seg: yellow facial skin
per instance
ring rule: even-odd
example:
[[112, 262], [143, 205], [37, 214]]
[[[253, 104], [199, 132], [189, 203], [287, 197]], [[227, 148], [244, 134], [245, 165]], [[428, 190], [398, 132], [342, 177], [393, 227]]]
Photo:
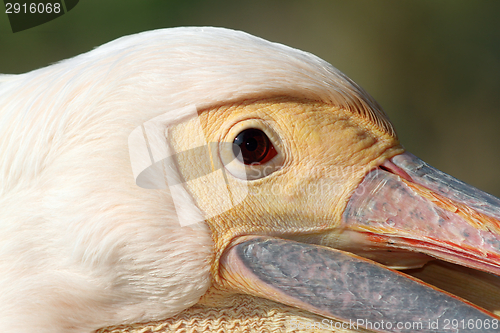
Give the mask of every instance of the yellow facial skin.
[[[242, 202], [232, 208], [206, 220], [211, 229], [214, 242], [215, 261], [211, 264], [214, 282], [221, 283], [219, 276], [219, 258], [227, 247], [238, 237], [248, 235], [265, 235], [289, 238], [303, 235], [335, 233], [348, 200], [368, 170], [377, 166], [385, 160], [403, 152], [398, 139], [384, 132], [366, 120], [322, 102], [283, 97], [261, 100], [250, 100], [201, 111], [198, 118], [173, 127], [168, 136], [175, 151], [183, 151], [191, 147], [193, 142], [233, 142], [235, 136], [244, 128], [258, 128], [267, 133], [278, 154], [271, 162], [280, 161], [281, 168], [264, 177], [252, 180], [241, 180], [226, 171], [226, 179], [233, 191], [248, 191]], [[187, 183], [188, 190], [202, 211], [213, 211], [214, 200], [222, 189], [220, 185], [194, 181]], [[181, 173], [186, 179], [202, 172], [200, 164], [192, 164], [192, 158], [180, 156], [177, 161]], [[214, 157], [210, 164], [215, 168], [220, 167], [220, 160]], [[200, 123], [204, 134], [195, 129]], [[215, 157], [228, 152], [218, 152]]]

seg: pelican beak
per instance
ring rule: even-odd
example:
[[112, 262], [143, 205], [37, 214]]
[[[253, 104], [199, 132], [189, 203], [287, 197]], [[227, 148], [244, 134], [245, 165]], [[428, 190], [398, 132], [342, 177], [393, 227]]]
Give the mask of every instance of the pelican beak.
[[[280, 239], [263, 237], [252, 237], [232, 247], [222, 259], [221, 274], [228, 284], [239, 291], [270, 299], [309, 311], [337, 321], [334, 328], [340, 328], [356, 330], [363, 328], [379, 332], [446, 332], [439, 329], [456, 320], [464, 320], [464, 322], [498, 323], [498, 317], [466, 301], [409, 276], [353, 254], [330, 248]], [[495, 332], [495, 329], [484, 329], [480, 332]], [[329, 321], [322, 320], [323, 325]]]
[[351, 240], [358, 243], [358, 247], [366, 250], [381, 249], [402, 249], [423, 253], [436, 258], [472, 268], [500, 275], [500, 200], [444, 173], [430, 166], [410, 153], [403, 153], [386, 161], [379, 167], [368, 173], [352, 196], [343, 214], [342, 227], [356, 234]]
[[[351, 325], [343, 328], [364, 328], [381, 332], [408, 332], [413, 331], [434, 332], [453, 320], [498, 323], [498, 317], [454, 295], [445, 292], [412, 277], [352, 253], [355, 248], [359, 254], [374, 253], [370, 258], [377, 259], [378, 254], [389, 251], [397, 257], [404, 251], [416, 252], [465, 266], [500, 275], [500, 200], [435, 169], [409, 153], [404, 153], [389, 159], [366, 174], [348, 202], [336, 236], [349, 240], [351, 248], [342, 250], [272, 237], [252, 236], [242, 237], [226, 251], [221, 260], [221, 276], [229, 285], [238, 290], [294, 306]], [[397, 323], [412, 323], [412, 327], [396, 327]], [[420, 257], [422, 265], [431, 257]], [[484, 328], [482, 332], [496, 331]], [[381, 261], [388, 259], [383, 254]]]

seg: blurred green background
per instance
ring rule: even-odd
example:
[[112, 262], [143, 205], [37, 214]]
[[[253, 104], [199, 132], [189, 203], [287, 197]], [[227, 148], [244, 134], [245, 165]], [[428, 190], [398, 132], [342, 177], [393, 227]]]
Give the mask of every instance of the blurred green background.
[[370, 92], [384, 108], [395, 125], [401, 140], [407, 149], [438, 168], [495, 195], [500, 197], [500, 93], [500, 0], [433, 0], [327, 1], [257, 0], [247, 1], [147, 0], [143, 1], [119, 0], [82, 0], [76, 7], [65, 15], [43, 25], [13, 35], [3, 6], [0, 15], [0, 73], [20, 73], [41, 67], [78, 54], [121, 36], [147, 30], [176, 26], [209, 25], [243, 30], [258, 36], [311, 52], [330, 62]]

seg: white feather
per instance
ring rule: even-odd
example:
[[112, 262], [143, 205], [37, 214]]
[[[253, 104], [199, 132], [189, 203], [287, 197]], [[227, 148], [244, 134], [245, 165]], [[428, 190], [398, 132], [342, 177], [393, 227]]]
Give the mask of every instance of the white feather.
[[0, 327], [3, 332], [86, 332], [108, 325], [164, 318], [177, 313], [197, 302], [210, 285], [210, 263], [212, 256], [212, 241], [208, 227], [203, 223], [180, 228], [175, 220], [173, 206], [168, 191], [142, 189], [134, 184], [126, 139], [132, 130], [154, 117], [171, 111], [173, 120], [180, 117], [175, 110], [194, 104], [198, 109], [242, 99], [283, 95], [320, 100], [346, 107], [351, 104], [377, 107], [368, 95], [332, 66], [311, 54], [266, 41], [241, 32], [217, 28], [174, 28], [147, 32], [118, 39], [87, 53], [26, 74], [0, 76]]

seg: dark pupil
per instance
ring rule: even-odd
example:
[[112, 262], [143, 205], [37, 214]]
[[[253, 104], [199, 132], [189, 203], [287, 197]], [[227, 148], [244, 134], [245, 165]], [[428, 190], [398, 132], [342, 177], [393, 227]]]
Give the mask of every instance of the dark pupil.
[[247, 151], [253, 151], [257, 149], [258, 147], [258, 143], [257, 139], [253, 138], [249, 138], [247, 142], [245, 143]]
[[[236, 136], [233, 143], [233, 152], [236, 157], [241, 152], [244, 164], [263, 163], [270, 159], [270, 155], [275, 152], [274, 148], [266, 134], [262, 130], [251, 128], [243, 131]], [[241, 157], [239, 157], [239, 158], [241, 162]]]

